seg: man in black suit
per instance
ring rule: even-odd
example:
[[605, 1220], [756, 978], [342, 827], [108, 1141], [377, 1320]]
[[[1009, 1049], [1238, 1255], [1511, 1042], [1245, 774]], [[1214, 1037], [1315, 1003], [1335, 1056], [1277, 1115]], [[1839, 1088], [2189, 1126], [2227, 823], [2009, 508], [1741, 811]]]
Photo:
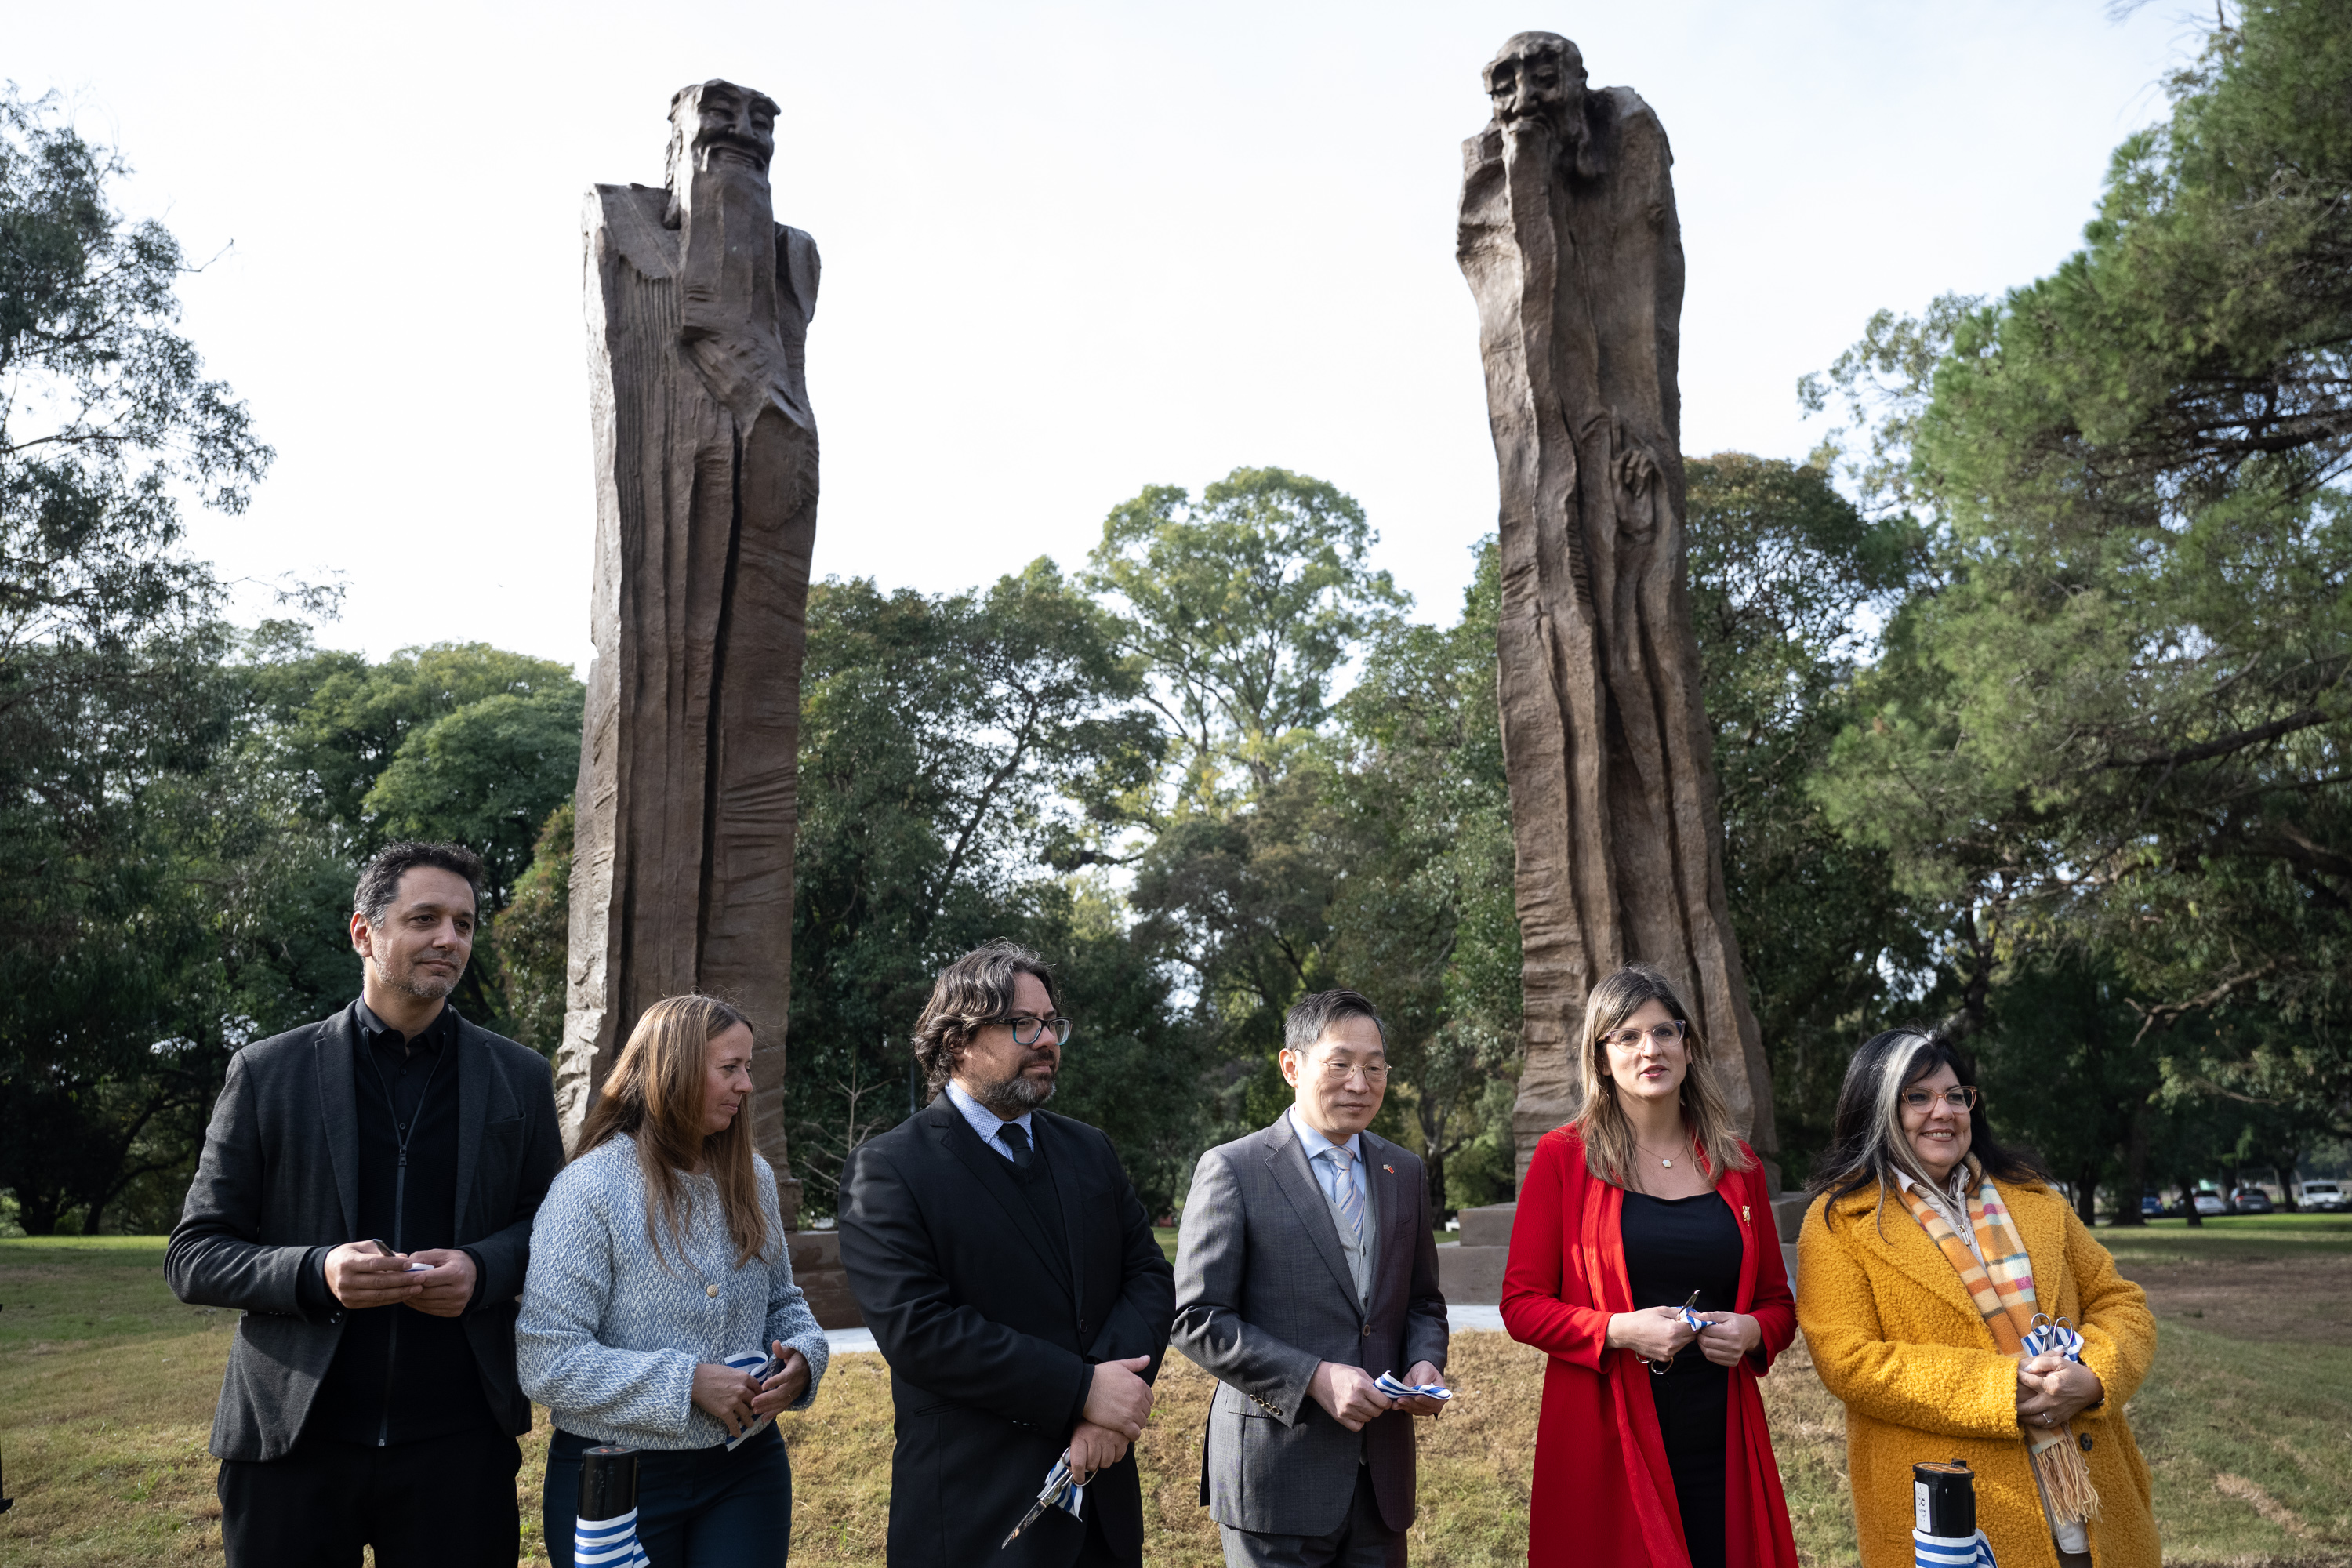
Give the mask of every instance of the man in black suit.
[[[887, 1562], [895, 1568], [995, 1563], [1013, 1568], [1141, 1563], [1143, 1512], [1131, 1445], [1147, 1418], [1174, 1307], [1172, 1273], [1109, 1141], [1097, 1129], [1038, 1109], [1051, 1097], [1071, 1022], [1059, 1014], [1050, 975], [1034, 952], [995, 942], [959, 959], [940, 975], [912, 1041], [935, 1096], [927, 1109], [856, 1151], [844, 1173], [839, 1219], [842, 1263], [892, 1375], [896, 1433]], [[1063, 1451], [1087, 1479], [1077, 1518], [1054, 1509], [999, 1552]]]
[[211, 1436], [229, 1568], [356, 1567], [371, 1543], [378, 1564], [514, 1564], [520, 1546], [515, 1479], [531, 1412], [515, 1374], [514, 1328], [534, 1215], [563, 1158], [546, 1060], [464, 1020], [446, 1003], [471, 954], [480, 860], [458, 846], [397, 843], [379, 852], [360, 875], [350, 933], [364, 964], [362, 997], [332, 1017], [244, 1047], [232, 1060], [164, 1270], [184, 1302], [243, 1310]]

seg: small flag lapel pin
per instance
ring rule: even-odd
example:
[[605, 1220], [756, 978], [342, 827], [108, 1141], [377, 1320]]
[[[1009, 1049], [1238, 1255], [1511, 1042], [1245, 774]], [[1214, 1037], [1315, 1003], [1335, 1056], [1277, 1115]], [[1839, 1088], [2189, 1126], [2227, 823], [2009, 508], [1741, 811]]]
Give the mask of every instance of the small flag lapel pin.
[[1383, 1164], [1383, 1170], [1388, 1173], [1394, 1174], [1394, 1169], [1392, 1165], [1389, 1164]]

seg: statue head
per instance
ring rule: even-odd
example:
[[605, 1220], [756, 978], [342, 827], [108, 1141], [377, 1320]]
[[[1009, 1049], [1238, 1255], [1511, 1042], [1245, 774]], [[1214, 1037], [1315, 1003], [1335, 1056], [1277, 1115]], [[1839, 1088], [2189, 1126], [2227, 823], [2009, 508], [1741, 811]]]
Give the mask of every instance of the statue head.
[[1587, 74], [1578, 46], [1560, 35], [1546, 32], [1522, 32], [1508, 38], [1483, 71], [1496, 122], [1507, 132], [1543, 124], [1552, 132], [1564, 160], [1572, 157], [1580, 174], [1598, 173], [1588, 152], [1591, 139], [1585, 110]]
[[1485, 85], [1493, 103], [1496, 119], [1507, 128], [1538, 116], [1562, 130], [1565, 120], [1580, 119], [1587, 76], [1578, 46], [1562, 36], [1546, 32], [1523, 32], [1510, 37], [1484, 69]]
[[667, 169], [670, 222], [676, 223], [683, 193], [692, 172], [732, 161], [765, 176], [774, 152], [774, 122], [780, 110], [776, 102], [762, 93], [716, 79], [680, 89], [674, 96], [670, 111], [672, 130]]

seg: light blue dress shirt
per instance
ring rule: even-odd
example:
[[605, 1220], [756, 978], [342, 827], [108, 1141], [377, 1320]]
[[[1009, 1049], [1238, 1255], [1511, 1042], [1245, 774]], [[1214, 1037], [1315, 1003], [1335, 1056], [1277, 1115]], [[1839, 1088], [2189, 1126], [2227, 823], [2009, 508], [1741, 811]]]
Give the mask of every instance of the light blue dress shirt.
[[1307, 1161], [1328, 1200], [1336, 1205], [1340, 1202], [1336, 1161], [1320, 1157], [1324, 1150], [1342, 1148], [1352, 1157], [1348, 1163], [1349, 1179], [1368, 1216], [1371, 1212], [1360, 1135], [1352, 1134], [1343, 1143], [1334, 1144], [1328, 1138], [1304, 1121], [1295, 1105], [1286, 1111]]
[[[1008, 1124], [994, 1112], [980, 1103], [951, 1079], [945, 1090], [956, 1108], [989, 1148], [1009, 1162], [1013, 1159], [1013, 1152], [1001, 1137], [1001, 1130]], [[1031, 1113], [1025, 1112], [1009, 1124], [1020, 1126], [1029, 1137], [1032, 1151], [1035, 1146]]]

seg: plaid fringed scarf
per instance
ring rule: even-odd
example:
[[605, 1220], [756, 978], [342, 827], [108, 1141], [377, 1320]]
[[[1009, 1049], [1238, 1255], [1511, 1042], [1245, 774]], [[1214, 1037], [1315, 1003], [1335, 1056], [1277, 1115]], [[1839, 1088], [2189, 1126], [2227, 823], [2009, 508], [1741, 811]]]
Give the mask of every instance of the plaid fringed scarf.
[[[1990, 1177], [1983, 1177], [1968, 1199], [1968, 1215], [1986, 1258], [1982, 1264], [1937, 1206], [1916, 1189], [1897, 1187], [1915, 1217], [1956, 1270], [2003, 1354], [2025, 1355], [2025, 1338], [2039, 1310], [2028, 1252]], [[2084, 1522], [2099, 1515], [2099, 1501], [2070, 1422], [2067, 1426], [2024, 1429], [2030, 1456], [2057, 1524]], [[1979, 1172], [1971, 1161], [1968, 1174], [1976, 1178]]]

